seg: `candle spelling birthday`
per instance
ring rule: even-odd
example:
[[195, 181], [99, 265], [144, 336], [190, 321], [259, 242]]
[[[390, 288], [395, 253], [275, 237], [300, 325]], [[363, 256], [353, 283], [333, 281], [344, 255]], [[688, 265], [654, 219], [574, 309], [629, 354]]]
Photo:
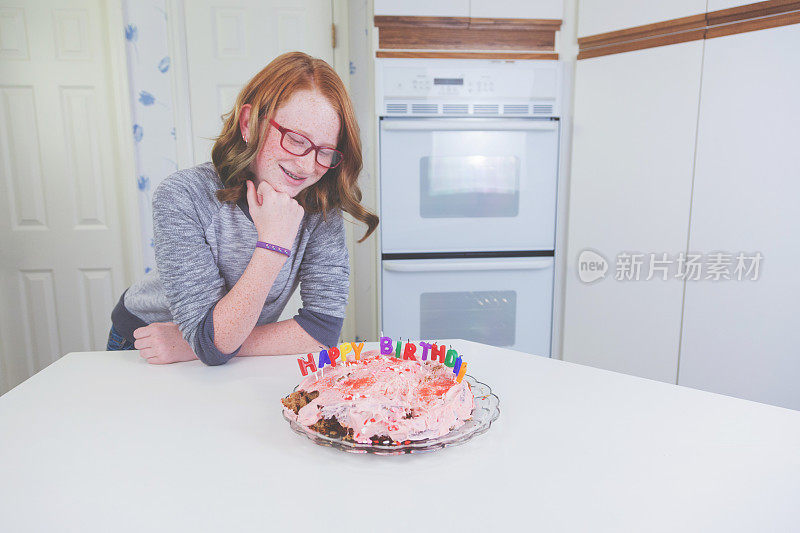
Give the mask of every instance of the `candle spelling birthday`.
[[[381, 355], [407, 360], [413, 360], [421, 363], [441, 363], [450, 368], [456, 376], [456, 381], [460, 383], [466, 373], [467, 363], [456, 350], [434, 343], [423, 342], [415, 343], [409, 342], [403, 343], [401, 339], [395, 342], [389, 337], [380, 337], [380, 351]], [[309, 372], [316, 373], [322, 371], [325, 366], [336, 367], [337, 363], [346, 365], [359, 361], [364, 344], [363, 342], [357, 343], [349, 342], [322, 350], [318, 354], [315, 361], [314, 354], [310, 353], [304, 358], [297, 359], [302, 376], [307, 376]], [[353, 354], [353, 360], [348, 360], [348, 354]]]

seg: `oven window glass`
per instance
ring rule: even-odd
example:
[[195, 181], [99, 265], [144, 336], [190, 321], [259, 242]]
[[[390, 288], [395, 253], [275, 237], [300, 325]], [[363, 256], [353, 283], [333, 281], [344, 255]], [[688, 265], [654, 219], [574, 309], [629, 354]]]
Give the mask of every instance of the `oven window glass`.
[[517, 217], [519, 212], [520, 159], [515, 156], [492, 156], [470, 155], [468, 156], [425, 156], [420, 159], [420, 214], [421, 218], [488, 217]]
[[517, 296], [515, 291], [476, 291], [474, 292], [436, 292], [422, 293], [420, 297], [420, 333], [422, 339], [437, 339], [458, 338], [498, 346], [511, 346], [515, 344], [516, 310], [516, 300]]

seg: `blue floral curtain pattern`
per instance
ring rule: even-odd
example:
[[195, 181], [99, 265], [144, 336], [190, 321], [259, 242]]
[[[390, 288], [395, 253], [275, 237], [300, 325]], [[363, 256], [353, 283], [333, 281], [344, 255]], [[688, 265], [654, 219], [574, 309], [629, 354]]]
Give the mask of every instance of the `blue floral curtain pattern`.
[[130, 141], [134, 143], [141, 226], [141, 241], [145, 273], [155, 267], [153, 244], [152, 213], [151, 207], [152, 192], [163, 179], [177, 170], [177, 153], [173, 107], [171, 60], [169, 54], [165, 0], [138, 1], [134, 0], [123, 0], [124, 26], [123, 30], [127, 46], [127, 56], [133, 129]]

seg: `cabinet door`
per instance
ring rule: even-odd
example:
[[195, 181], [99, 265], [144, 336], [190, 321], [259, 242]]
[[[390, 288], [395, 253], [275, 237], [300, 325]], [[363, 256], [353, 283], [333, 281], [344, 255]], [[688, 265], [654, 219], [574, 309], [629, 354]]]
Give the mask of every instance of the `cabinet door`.
[[[673, 254], [686, 250], [702, 55], [702, 40], [578, 61], [576, 69], [572, 158], [570, 185], [563, 349], [563, 359], [672, 383], [676, 381], [683, 285], [679, 280], [616, 281], [614, 261], [620, 252], [661, 253]], [[609, 263], [605, 279], [586, 284], [579, 280], [577, 269], [579, 254], [586, 249], [597, 250]]]
[[470, 4], [469, 0], [438, 0], [434, 2], [427, 0], [404, 0], [402, 3], [395, 0], [374, 0], [374, 16], [408, 16], [469, 17]]
[[667, 2], [643, 2], [639, 0], [580, 0], [578, 4], [578, 37], [583, 37], [665, 21], [672, 19], [706, 13], [706, 0], [671, 0]]
[[477, 18], [535, 19], [563, 19], [563, 0], [539, 0], [535, 1], [525, 0], [471, 0], [469, 4], [470, 17]]
[[679, 378], [679, 384], [793, 408], [800, 409], [800, 331], [797, 306], [800, 295], [800, 208], [800, 161], [796, 152], [800, 143], [800, 70], [796, 53], [800, 46], [800, 25], [794, 25], [706, 40], [692, 215], [690, 249], [704, 252], [723, 251], [731, 254], [760, 252], [763, 256], [758, 280], [702, 281], [687, 283]]

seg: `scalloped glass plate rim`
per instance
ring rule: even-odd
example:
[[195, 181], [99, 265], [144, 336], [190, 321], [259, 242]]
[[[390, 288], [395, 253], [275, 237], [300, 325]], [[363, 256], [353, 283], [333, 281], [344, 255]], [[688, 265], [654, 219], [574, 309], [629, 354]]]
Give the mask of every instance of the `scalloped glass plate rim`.
[[[289, 424], [293, 431], [306, 437], [316, 444], [331, 447], [351, 453], [367, 453], [379, 455], [396, 455], [432, 451], [464, 443], [475, 436], [485, 433], [499, 416], [499, 397], [493, 393], [490, 386], [477, 380], [471, 374], [464, 376], [470, 386], [475, 398], [475, 405], [471, 418], [467, 420], [465, 424], [443, 436], [421, 441], [414, 441], [405, 445], [377, 445], [366, 443], [349, 442], [342, 439], [327, 436], [307, 428], [287, 417], [283, 408], [281, 409], [282, 415]], [[297, 385], [292, 392], [297, 390]]]

